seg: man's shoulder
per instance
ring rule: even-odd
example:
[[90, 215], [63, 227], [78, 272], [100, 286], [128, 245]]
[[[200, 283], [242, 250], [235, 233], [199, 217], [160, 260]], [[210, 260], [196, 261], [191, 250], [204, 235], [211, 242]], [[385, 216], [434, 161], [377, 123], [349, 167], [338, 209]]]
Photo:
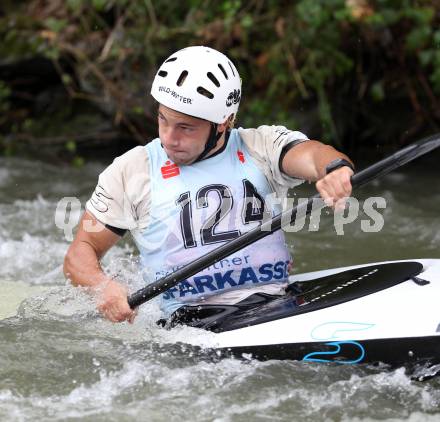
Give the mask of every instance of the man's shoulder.
[[239, 135], [242, 140], [250, 152], [263, 160], [272, 159], [276, 162], [281, 153], [283, 148], [288, 144], [296, 145], [297, 144], [308, 140], [307, 136], [301, 132], [289, 129], [284, 126], [278, 125], [262, 125], [256, 128], [241, 128], [237, 129]]
[[262, 125], [255, 128], [243, 128], [241, 127], [237, 129], [237, 133], [252, 155], [256, 154], [257, 156], [261, 156], [262, 159], [267, 158], [267, 151], [273, 144], [279, 140], [281, 134], [286, 128], [279, 126]]
[[274, 142], [282, 138], [306, 140], [308, 139], [306, 135], [299, 131], [289, 129], [284, 126], [280, 125], [261, 125], [256, 128], [244, 128], [240, 127], [237, 130], [241, 138], [247, 143], [256, 142], [264, 140], [270, 140]]
[[[87, 208], [101, 222], [118, 228], [131, 229], [141, 222], [147, 220], [150, 193], [148, 155], [145, 147], [137, 146], [118, 157], [100, 174], [98, 184], [91, 198], [87, 203]], [[138, 221], [135, 225], [134, 221]]]
[[127, 151], [123, 154], [115, 158], [114, 161], [119, 163], [122, 165], [126, 165], [131, 164], [148, 159], [148, 154], [147, 154], [145, 146], [137, 146]]
[[114, 159], [112, 164], [109, 166], [113, 171], [118, 172], [125, 176], [129, 176], [135, 173], [148, 173], [148, 154], [144, 146], [136, 146], [123, 154], [119, 156]]

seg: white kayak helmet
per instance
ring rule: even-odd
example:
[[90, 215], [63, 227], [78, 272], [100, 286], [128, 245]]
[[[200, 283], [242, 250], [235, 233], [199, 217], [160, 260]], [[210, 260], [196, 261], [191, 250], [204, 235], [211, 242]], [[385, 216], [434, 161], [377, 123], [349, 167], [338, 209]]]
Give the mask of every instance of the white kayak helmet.
[[203, 46], [193, 46], [179, 50], [166, 59], [157, 72], [152, 85], [151, 94], [157, 102], [173, 110], [218, 124], [224, 123], [229, 116], [237, 113], [241, 97], [241, 79], [235, 66], [224, 54], [214, 49]]

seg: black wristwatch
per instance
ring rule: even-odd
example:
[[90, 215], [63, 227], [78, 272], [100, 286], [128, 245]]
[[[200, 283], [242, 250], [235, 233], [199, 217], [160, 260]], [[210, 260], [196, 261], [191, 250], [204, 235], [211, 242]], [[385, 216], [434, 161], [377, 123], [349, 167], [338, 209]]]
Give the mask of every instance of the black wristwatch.
[[349, 167], [354, 173], [355, 169], [354, 166], [348, 160], [341, 158], [331, 161], [326, 167], [326, 174], [328, 174], [342, 167], [346, 166]]

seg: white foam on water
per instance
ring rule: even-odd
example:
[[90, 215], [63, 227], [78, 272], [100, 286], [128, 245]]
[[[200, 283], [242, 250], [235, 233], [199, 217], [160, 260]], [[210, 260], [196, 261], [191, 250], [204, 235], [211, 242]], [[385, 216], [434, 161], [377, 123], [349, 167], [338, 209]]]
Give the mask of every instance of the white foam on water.
[[[49, 237], [58, 241], [63, 240], [68, 243], [65, 237], [63, 229], [55, 225], [58, 201], [48, 201], [43, 195], [38, 194], [36, 198], [31, 200], [16, 200], [12, 203], [4, 204], [0, 204], [0, 212], [2, 217], [0, 221], [0, 232], [5, 238], [18, 239], [24, 234], [38, 235], [42, 237]], [[69, 214], [68, 213], [69, 221], [78, 222], [81, 214], [78, 212]], [[63, 221], [65, 216], [63, 216], [57, 219]]]
[[140, 307], [136, 318], [133, 324], [123, 323], [115, 324], [102, 318], [97, 310], [96, 297], [89, 294], [86, 289], [73, 287], [68, 283], [64, 286], [52, 287], [41, 292], [36, 292], [18, 307], [18, 316], [22, 318], [41, 321], [76, 321], [81, 320], [85, 332], [89, 334], [92, 339], [94, 335], [104, 335], [110, 338], [122, 340], [128, 343], [139, 343], [147, 341], [162, 345], [181, 343], [195, 346], [202, 345], [206, 348], [215, 346], [215, 334], [186, 326], [178, 326], [170, 330], [163, 329], [155, 323], [162, 316], [157, 299], [149, 302]]
[[17, 200], [12, 204], [0, 204], [0, 211], [2, 215], [0, 223], [0, 260], [3, 264], [0, 268], [0, 278], [9, 278], [26, 281], [32, 284], [52, 284], [58, 282], [62, 274], [61, 269], [63, 258], [68, 246], [61, 236], [57, 236], [53, 215], [54, 203], [48, 201], [38, 194], [36, 199], [29, 201]]
[[319, 396], [315, 395], [312, 400], [308, 402], [309, 410], [304, 413], [308, 416], [313, 417], [321, 415], [332, 419], [345, 416], [349, 420], [350, 414], [352, 418], [358, 414], [366, 414], [370, 418], [384, 419], [393, 418], [407, 418], [414, 408], [429, 413], [437, 410], [440, 402], [440, 391], [431, 388], [429, 384], [423, 384], [412, 381], [403, 368], [392, 371], [384, 371], [367, 376], [355, 374], [348, 379], [334, 382], [324, 388]]
[[17, 421], [22, 421], [25, 419], [25, 415], [20, 405], [21, 397], [15, 395], [9, 390], [0, 390], [0, 420]]
[[[115, 398], [121, 394], [121, 392], [137, 385], [145, 381], [151, 381], [151, 374], [146, 366], [140, 362], [132, 361], [124, 364], [122, 370], [109, 374], [104, 371], [100, 371], [100, 380], [91, 386], [81, 385], [73, 390], [73, 391], [62, 399], [63, 404], [69, 406], [70, 404], [76, 413], [77, 406], [86, 407], [89, 411], [96, 411], [100, 412], [106, 407], [110, 406]], [[78, 416], [74, 415], [68, 413], [68, 416]]]
[[[228, 363], [224, 361], [217, 364], [202, 362], [190, 367], [182, 368], [168, 368], [159, 362], [148, 362], [133, 360], [124, 363], [120, 370], [108, 372], [104, 370], [99, 370], [99, 379], [92, 384], [85, 384], [72, 380], [72, 390], [66, 395], [52, 395], [47, 397], [36, 395], [25, 397], [13, 394], [8, 390], [0, 391], [0, 404], [8, 404], [9, 415], [16, 414], [19, 408], [23, 417], [46, 417], [50, 415], [55, 419], [74, 418], [79, 418], [110, 413], [123, 408], [126, 415], [131, 414], [138, 417], [144, 416], [148, 421], [155, 414], [164, 418], [163, 407], [157, 400], [183, 401], [195, 402], [191, 397], [192, 388], [195, 384], [199, 389], [212, 388], [219, 392], [224, 387], [224, 383], [236, 383], [240, 381], [234, 375], [240, 374], [241, 377], [253, 371], [252, 367], [233, 360]], [[211, 411], [208, 406], [205, 411], [204, 404], [209, 404], [209, 390], [207, 396], [200, 395], [200, 400], [196, 404], [197, 411], [203, 411], [205, 417], [210, 415]], [[136, 396], [137, 401], [128, 405], [120, 402], [120, 396]], [[193, 419], [198, 420], [199, 413], [195, 413]], [[174, 414], [177, 409], [170, 409]]]
[[[25, 233], [20, 240], [11, 240], [0, 237], [0, 260], [2, 264], [0, 267], [0, 278], [5, 278], [23, 280], [32, 284], [56, 282], [59, 282], [58, 275], [61, 275], [60, 269], [68, 246], [62, 242], [56, 242], [49, 238], [45, 238], [40, 236], [35, 236]], [[56, 276], [53, 280], [47, 277], [42, 280], [39, 278], [55, 270]]]
[[[127, 357], [113, 356], [121, 364], [118, 370], [107, 370], [100, 357], [93, 357], [93, 363], [97, 372], [93, 382], [74, 378], [70, 379], [71, 387], [65, 394], [40, 395], [35, 393], [25, 397], [17, 391], [0, 390], [0, 414], [20, 416], [25, 419], [46, 418], [57, 420], [72, 418], [94, 418], [105, 415], [105, 420], [120, 420], [124, 417], [152, 420], [175, 419], [200, 421], [213, 420], [220, 421], [255, 420], [260, 418], [280, 421], [301, 420], [323, 421], [328, 420], [407, 420], [416, 421], [437, 411], [440, 401], [440, 393], [435, 385], [412, 382], [402, 369], [386, 372], [374, 368], [373, 373], [357, 367], [350, 368], [331, 365], [317, 365], [275, 361], [262, 362], [225, 359], [215, 362], [187, 358], [182, 351], [175, 355], [166, 351], [142, 353], [142, 349], [133, 349]], [[90, 327], [84, 326], [84, 335], [92, 337]]]
[[[8, 390], [4, 391], [0, 391], [0, 405], [8, 404], [9, 409], [8, 416], [16, 415], [27, 419], [51, 417], [55, 420], [70, 418], [80, 418], [98, 414], [102, 414], [107, 411], [111, 412], [113, 401], [124, 391], [141, 383], [148, 375], [145, 366], [138, 362], [130, 362], [125, 364], [121, 371], [107, 374], [105, 371], [100, 371], [99, 380], [92, 385], [87, 386], [83, 384], [73, 388], [71, 392], [65, 396], [60, 396], [56, 395], [45, 397], [36, 395], [32, 395], [28, 397], [21, 397], [13, 394]], [[72, 379], [72, 385], [74, 386], [76, 382]]]
[[[196, 420], [247, 420], [270, 414], [270, 419], [287, 420], [292, 417], [319, 420], [347, 419], [364, 414], [380, 419], [408, 416], [411, 408], [423, 414], [435, 412], [440, 402], [438, 393], [433, 389], [411, 381], [402, 370], [365, 375], [362, 371], [348, 376], [355, 368], [330, 368], [325, 365], [305, 365], [280, 362], [244, 362], [232, 359], [224, 359], [217, 363], [203, 362], [185, 363], [185, 349], [181, 349], [173, 355], [165, 350], [138, 361], [134, 353], [117, 372], [101, 369], [98, 381], [88, 384], [78, 379], [71, 392], [64, 396], [35, 396], [14, 400], [5, 398], [9, 414], [18, 414], [23, 410], [27, 416], [47, 417], [49, 412], [54, 419], [92, 417], [99, 415], [123, 415], [137, 417], [146, 415], [163, 419], [164, 411], [177, 418], [181, 413]], [[172, 330], [161, 329], [154, 324], [160, 313], [156, 302], [143, 305], [135, 324], [114, 324], [96, 317], [95, 303], [83, 290], [61, 285], [28, 301], [22, 307], [21, 318], [44, 321], [81, 321], [83, 335], [90, 340], [90, 349], [94, 348], [93, 339], [105, 338], [122, 341], [126, 344], [142, 345], [142, 343], [163, 345], [174, 344], [179, 341], [191, 343], [192, 336], [207, 336], [205, 332], [188, 327], [179, 327]], [[114, 270], [122, 268], [121, 277], [136, 279], [139, 275], [125, 254], [130, 250], [120, 249], [121, 265], [115, 264]], [[119, 396], [133, 397], [128, 411]], [[97, 394], [96, 402], [86, 398]]]

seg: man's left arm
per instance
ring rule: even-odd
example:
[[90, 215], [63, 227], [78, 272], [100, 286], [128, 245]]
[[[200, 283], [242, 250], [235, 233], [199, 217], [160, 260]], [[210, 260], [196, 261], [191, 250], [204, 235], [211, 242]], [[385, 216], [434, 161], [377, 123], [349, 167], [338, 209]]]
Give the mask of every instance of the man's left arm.
[[[339, 200], [350, 196], [352, 189], [350, 178], [354, 173], [352, 169], [354, 166], [349, 157], [330, 146], [317, 141], [310, 140], [294, 146], [285, 153], [281, 163], [281, 169], [286, 175], [310, 181], [316, 181], [316, 188], [327, 205], [333, 206]], [[346, 160], [344, 161], [335, 161], [337, 160]]]

